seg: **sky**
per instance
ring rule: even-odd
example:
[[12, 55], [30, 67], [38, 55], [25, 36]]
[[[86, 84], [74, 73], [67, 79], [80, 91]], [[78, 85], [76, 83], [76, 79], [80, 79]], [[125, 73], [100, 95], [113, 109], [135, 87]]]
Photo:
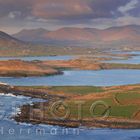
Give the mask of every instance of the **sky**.
[[44, 28], [50, 30], [55, 30], [64, 27], [81, 27], [98, 28], [102, 29], [114, 26], [120, 26], [133, 24], [140, 25], [140, 0], [0, 0], [0, 30], [8, 33], [11, 34], [15, 33], [23, 29], [29, 29]]

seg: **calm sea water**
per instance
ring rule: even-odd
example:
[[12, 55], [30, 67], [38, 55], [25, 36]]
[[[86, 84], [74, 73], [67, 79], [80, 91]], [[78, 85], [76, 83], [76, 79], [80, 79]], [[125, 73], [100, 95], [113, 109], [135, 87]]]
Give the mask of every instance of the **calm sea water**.
[[138, 56], [133, 56], [133, 57], [126, 60], [113, 60], [105, 61], [103, 62], [112, 63], [118, 63], [131, 64], [140, 64], [140, 52], [116, 52], [119, 54], [131, 54], [136, 55]]
[[37, 56], [35, 57], [0, 57], [0, 60], [20, 60], [18, 59], [26, 61], [41, 60], [39, 61], [44, 60], [69, 60], [74, 58], [74, 56]]
[[14, 78], [8, 77], [0, 77], [0, 81], [3, 82], [9, 83], [11, 85], [31, 86], [43, 85], [56, 86], [66, 86], [79, 85], [83, 86], [87, 85], [94, 86], [107, 86], [120, 85], [135, 84], [140, 83], [140, 70], [109, 70], [91, 71], [76, 71], [73, 70], [69, 71], [64, 71], [64, 73], [63, 75], [59, 75], [46, 77], [45, 76], [41, 77], [28, 77], [18, 78], [12, 77]]
[[[31, 104], [34, 102], [39, 102], [44, 100], [28, 98], [30, 97], [16, 96], [18, 97], [10, 95], [0, 95], [0, 139], [5, 140], [61, 140], [86, 140], [84, 139], [93, 140], [140, 140], [140, 129], [134, 130], [109, 129], [88, 129], [84, 128], [80, 129], [74, 129], [68, 128], [68, 134], [62, 134], [65, 128], [61, 127], [46, 125], [35, 125], [23, 123], [18, 123], [11, 119], [12, 116], [16, 114], [19, 110], [19, 106], [26, 104]], [[99, 71], [64, 71], [64, 75], [60, 75], [45, 77], [38, 77], [16, 78], [11, 78], [7, 77], [3, 78], [1, 76], [0, 81], [8, 83], [12, 85], [25, 85], [29, 86], [36, 85], [53, 85], [57, 86], [68, 85], [82, 85], [105, 86], [120, 85], [133, 84], [140, 83], [140, 70], [103, 70]], [[29, 60], [27, 61], [36, 60], [48, 60], [48, 58], [40, 57], [32, 57], [25, 58], [24, 56], [22, 60]], [[45, 130], [45, 134], [41, 135], [37, 133], [39, 129]], [[70, 59], [73, 57], [66, 57], [62, 58], [58, 57], [62, 60]], [[138, 64], [140, 61], [136, 62], [139, 56], [133, 61]], [[49, 59], [55, 60], [59, 58], [52, 57]], [[74, 134], [75, 131], [79, 131], [79, 134]], [[3, 58], [3, 60], [7, 60], [7, 58]], [[12, 129], [13, 134], [10, 133]], [[120, 60], [123, 61], [125, 60]]]

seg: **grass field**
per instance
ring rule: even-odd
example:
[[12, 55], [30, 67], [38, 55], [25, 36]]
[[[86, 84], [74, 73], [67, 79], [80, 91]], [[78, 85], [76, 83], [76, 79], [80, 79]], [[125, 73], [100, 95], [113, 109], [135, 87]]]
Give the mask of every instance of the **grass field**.
[[[40, 86], [36, 87], [25, 87], [26, 89], [30, 88], [36, 90], [36, 89], [45, 91], [49, 94], [58, 95], [62, 95], [67, 98], [63, 100], [63, 102], [66, 106], [70, 113], [69, 119], [78, 119], [80, 114], [81, 118], [82, 117], [81, 119], [91, 119], [94, 117], [102, 117], [107, 114], [109, 118], [121, 118], [135, 120], [135, 119], [140, 120], [140, 117], [135, 118], [135, 113], [136, 115], [140, 108], [140, 86], [138, 85], [129, 85], [131, 86], [111, 87], [107, 87], [109, 88], [103, 87], [82, 86], [64, 86], [44, 87]], [[61, 106], [55, 110], [57, 114], [57, 115], [62, 116], [66, 113], [66, 108], [63, 107], [63, 105]], [[46, 110], [45, 113], [48, 117], [52, 118], [53, 117], [49, 114], [49, 110]], [[47, 108], [51, 107], [51, 105], [55, 102], [51, 102], [48, 107], [48, 105], [44, 104]], [[81, 105], [80, 113], [79, 115], [79, 110], [78, 105]], [[90, 110], [93, 105], [92, 112]]]
[[100, 87], [88, 86], [55, 86], [51, 87], [41, 86], [33, 86], [29, 88], [38, 89], [45, 89], [57, 94], [58, 92], [58, 94], [63, 92], [64, 93], [67, 95], [68, 94], [87, 94], [92, 93], [96, 92], [94, 93], [103, 92], [104, 90], [104, 89]]

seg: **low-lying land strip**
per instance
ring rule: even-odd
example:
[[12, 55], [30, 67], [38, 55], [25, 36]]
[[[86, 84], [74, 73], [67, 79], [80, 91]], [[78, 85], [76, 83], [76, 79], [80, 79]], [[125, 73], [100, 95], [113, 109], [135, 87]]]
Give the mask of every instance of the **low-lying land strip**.
[[49, 87], [45, 86], [31, 87], [13, 87], [6, 85], [0, 85], [0, 93], [12, 93], [16, 95], [30, 96], [36, 98], [46, 99], [46, 102], [42, 103], [34, 103], [34, 105], [25, 105], [21, 107], [21, 113], [16, 116], [15, 119], [20, 122], [42, 123], [47, 124], [56, 125], [60, 125], [70, 127], [77, 127], [81, 126], [92, 127], [98, 127], [121, 128], [140, 128], [140, 85], [117, 86], [109, 87], [103, 87], [81, 86], [73, 86]]
[[78, 69], [81, 70], [95, 70], [110, 69], [140, 69], [140, 64], [127, 64], [111, 63], [103, 63], [99, 61], [95, 61], [93, 58], [93, 60], [81, 59], [76, 59], [74, 60], [61, 60], [45, 61], [39, 62], [43, 65], [46, 65], [51, 67], [59, 69], [62, 68]]
[[19, 77], [37, 76], [45, 76], [51, 75], [60, 74], [64, 73], [61, 71], [65, 69], [69, 69], [88, 70], [94, 70], [113, 69], [140, 69], [140, 64], [128, 64], [110, 63], [102, 63], [101, 60], [105, 60], [110, 59], [112, 58], [88, 58], [80, 57], [82, 58], [78, 58], [70, 60], [56, 60], [38, 61], [30, 61], [14, 60], [10, 60], [0, 61], [0, 76], [12, 77], [16, 77], [21, 76]]
[[0, 61], [0, 76], [14, 77], [23, 76], [21, 77], [34, 76], [40, 76], [49, 75], [60, 74], [61, 72], [53, 68], [46, 66], [44, 67], [40, 65], [37, 65], [36, 63], [24, 61], [18, 60], [8, 60], [6, 61]]

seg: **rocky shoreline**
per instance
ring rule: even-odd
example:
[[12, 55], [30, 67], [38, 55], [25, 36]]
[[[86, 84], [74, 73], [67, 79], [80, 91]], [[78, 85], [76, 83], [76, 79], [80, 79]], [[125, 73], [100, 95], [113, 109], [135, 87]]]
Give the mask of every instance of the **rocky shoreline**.
[[[140, 121], [138, 120], [113, 117], [103, 118], [85, 118], [82, 120], [81, 120], [71, 119], [73, 118], [61, 120], [53, 119], [46, 117], [40, 118], [42, 117], [41, 114], [36, 113], [36, 108], [34, 109], [33, 110], [36, 115], [32, 118], [30, 114], [29, 113], [30, 106], [29, 105], [25, 105], [21, 107], [21, 113], [14, 117], [14, 119], [18, 122], [24, 122], [36, 124], [44, 124], [57, 125], [67, 127], [81, 127], [79, 126], [91, 128], [97, 127], [102, 128], [110, 128], [129, 129], [136, 129], [140, 128]], [[46, 100], [46, 104], [45, 102], [44, 106], [48, 106], [51, 103], [61, 100], [69, 100], [69, 97], [62, 95], [49, 94], [48, 91], [40, 88], [41, 89], [22, 87], [15, 87], [8, 85], [4, 84], [0, 84], [0, 93], [2, 93], [6, 94], [11, 93], [17, 96], [21, 95], [30, 97], [35, 98], [39, 98], [44, 99]], [[107, 95], [101, 94], [100, 97], [101, 98], [104, 98], [104, 96], [108, 96], [108, 93]], [[38, 104], [36, 105], [35, 103], [35, 105], [38, 109]], [[124, 87], [120, 87], [122, 88], [126, 88], [125, 85]], [[93, 98], [100, 98], [98, 97], [94, 96], [96, 97]], [[126, 87], [129, 88], [127, 87], [131, 88], [131, 86]], [[39, 110], [39, 112], [41, 111], [43, 110]]]
[[41, 118], [35, 119], [36, 118], [30, 119], [26, 116], [19, 115], [13, 118], [18, 122], [23, 122], [21, 123], [27, 122], [25, 123], [40, 124], [44, 124], [49, 125], [60, 126], [74, 128], [84, 127], [92, 129], [93, 128], [102, 128], [119, 129], [139, 129], [140, 127], [140, 121], [134, 121], [122, 119], [123, 120], [119, 119], [114, 118], [116, 119], [115, 120], [109, 119], [101, 119], [95, 118], [97, 119], [83, 120], [58, 120], [50, 119], [46, 119], [42, 121], [38, 120]]

